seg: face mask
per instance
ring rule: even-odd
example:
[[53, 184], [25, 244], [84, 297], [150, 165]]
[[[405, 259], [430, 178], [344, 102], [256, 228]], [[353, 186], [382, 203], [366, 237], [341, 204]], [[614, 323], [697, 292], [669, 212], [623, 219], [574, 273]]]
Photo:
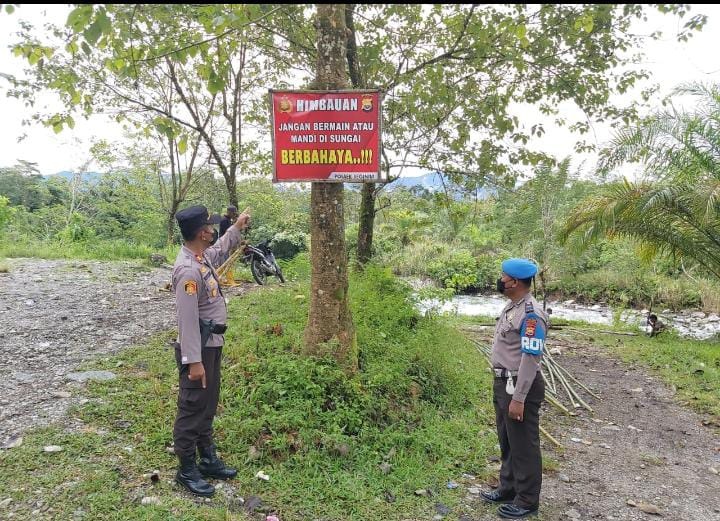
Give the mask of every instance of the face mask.
[[501, 278], [498, 278], [496, 282], [496, 288], [499, 293], [504, 294], [505, 288], [505, 284], [502, 280]]

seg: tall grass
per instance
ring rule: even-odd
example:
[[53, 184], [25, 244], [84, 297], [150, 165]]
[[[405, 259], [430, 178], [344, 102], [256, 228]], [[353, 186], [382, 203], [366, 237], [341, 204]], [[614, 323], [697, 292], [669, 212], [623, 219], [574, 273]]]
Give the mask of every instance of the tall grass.
[[81, 242], [31, 241], [11, 242], [6, 240], [0, 243], [0, 256], [9, 257], [31, 257], [47, 259], [116, 260], [148, 260], [151, 254], [158, 253], [166, 256], [169, 262], [173, 261], [177, 253], [179, 246], [164, 247], [160, 249], [131, 241], [117, 240], [101, 240]]

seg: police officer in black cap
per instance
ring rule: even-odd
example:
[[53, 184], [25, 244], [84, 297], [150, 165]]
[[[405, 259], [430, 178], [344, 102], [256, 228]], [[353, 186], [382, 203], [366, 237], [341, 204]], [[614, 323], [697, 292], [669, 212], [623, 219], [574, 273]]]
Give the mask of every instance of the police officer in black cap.
[[[179, 459], [180, 465], [175, 480], [193, 493], [203, 496], [213, 496], [215, 488], [205, 478], [231, 479], [238, 471], [227, 467], [217, 455], [213, 439], [212, 425], [219, 399], [220, 381], [220, 363], [227, 315], [226, 302], [221, 290], [215, 267], [223, 263], [241, 240], [241, 232], [249, 225], [249, 216], [244, 212], [215, 244], [215, 231], [213, 226], [221, 221], [219, 214], [211, 216], [205, 206], [193, 206], [177, 212], [176, 217], [184, 242], [173, 267], [172, 284], [176, 302], [178, 333], [175, 355], [179, 371], [178, 409], [173, 432], [175, 452]], [[199, 466], [196, 459], [196, 449], [200, 456]]]

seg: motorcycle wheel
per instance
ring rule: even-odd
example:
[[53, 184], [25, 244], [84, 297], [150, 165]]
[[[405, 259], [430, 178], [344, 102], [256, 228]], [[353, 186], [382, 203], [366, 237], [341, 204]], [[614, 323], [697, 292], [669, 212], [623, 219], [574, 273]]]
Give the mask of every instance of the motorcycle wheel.
[[253, 259], [250, 267], [252, 275], [256, 282], [260, 285], [264, 285], [267, 279], [267, 275], [264, 270], [262, 266], [262, 262], [258, 259]]
[[280, 268], [277, 264], [275, 264], [276, 274], [281, 283], [285, 283], [285, 281], [284, 277]]

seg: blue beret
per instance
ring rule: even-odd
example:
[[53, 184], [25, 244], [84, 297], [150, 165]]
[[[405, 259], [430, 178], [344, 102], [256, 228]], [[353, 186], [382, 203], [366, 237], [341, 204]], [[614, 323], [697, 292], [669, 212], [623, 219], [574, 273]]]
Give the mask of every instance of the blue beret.
[[512, 278], [521, 279], [525, 279], [533, 277], [538, 271], [536, 264], [527, 259], [517, 258], [511, 258], [513, 259], [508, 259], [502, 262], [502, 271]]

